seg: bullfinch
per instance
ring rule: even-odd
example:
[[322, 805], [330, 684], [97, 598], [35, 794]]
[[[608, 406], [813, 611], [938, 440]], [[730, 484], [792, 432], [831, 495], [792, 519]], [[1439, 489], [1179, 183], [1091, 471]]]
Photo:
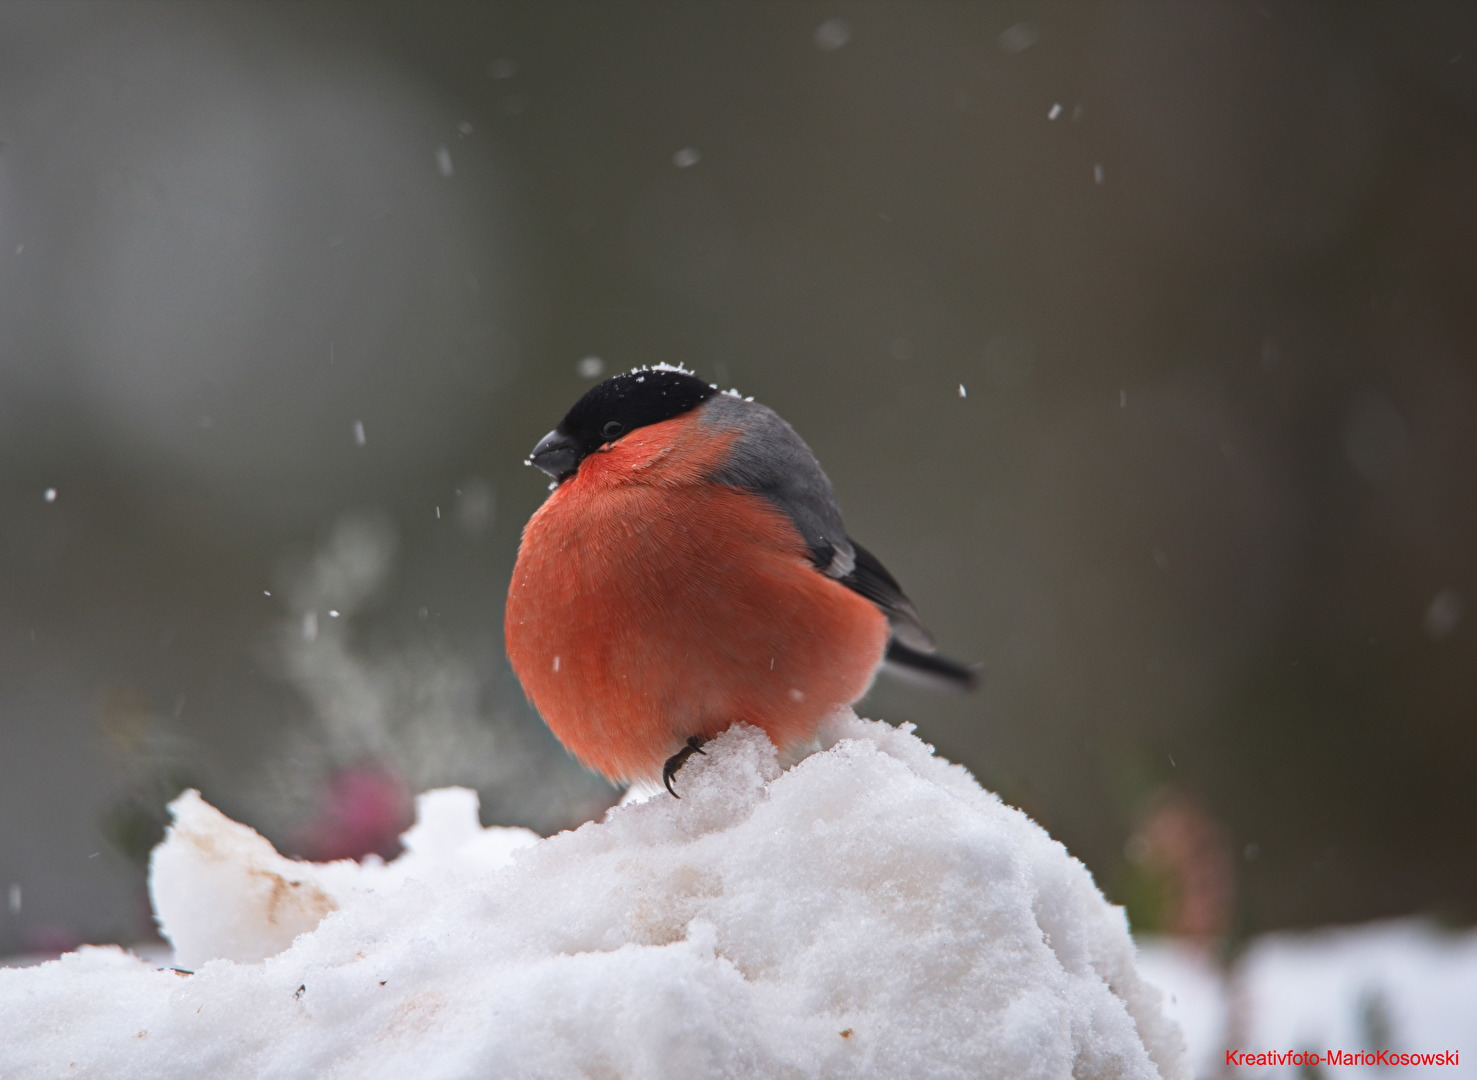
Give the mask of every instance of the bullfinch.
[[878, 559], [847, 535], [831, 484], [806, 442], [773, 410], [730, 392], [722, 392], [683, 369], [659, 366], [614, 376], [589, 389], [533, 450], [529, 462], [553, 477], [553, 491], [524, 528], [505, 611], [505, 641], [511, 664], [532, 704], [566, 748], [585, 764], [615, 781], [663, 781], [672, 793], [672, 775], [707, 740], [740, 720], [763, 729], [782, 751], [811, 742], [824, 715], [863, 696], [883, 663], [944, 687], [969, 688], [975, 681], [970, 668], [940, 656], [913, 605]]

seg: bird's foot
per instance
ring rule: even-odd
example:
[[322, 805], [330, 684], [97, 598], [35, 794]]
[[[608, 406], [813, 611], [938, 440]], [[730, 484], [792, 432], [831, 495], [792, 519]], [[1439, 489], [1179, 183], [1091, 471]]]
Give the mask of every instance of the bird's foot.
[[695, 753], [707, 756], [701, 747], [707, 740], [699, 736], [692, 736], [687, 739], [685, 747], [673, 755], [665, 762], [662, 773], [664, 786], [676, 798], [680, 798], [672, 787], [672, 778], [687, 760]]

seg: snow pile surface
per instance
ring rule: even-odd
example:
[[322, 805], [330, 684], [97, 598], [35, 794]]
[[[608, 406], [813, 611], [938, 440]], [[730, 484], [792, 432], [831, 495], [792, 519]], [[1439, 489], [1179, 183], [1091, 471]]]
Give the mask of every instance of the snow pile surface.
[[539, 841], [532, 830], [479, 826], [477, 793], [455, 787], [418, 796], [416, 825], [401, 837], [406, 853], [387, 866], [372, 859], [362, 865], [350, 859], [316, 864], [284, 857], [253, 829], [233, 821], [205, 802], [197, 791], [187, 791], [170, 805], [175, 821], [151, 859], [149, 886], [154, 912], [164, 938], [173, 946], [176, 966], [192, 969], [214, 958], [247, 962], [265, 959], [287, 949], [298, 935], [313, 930], [326, 915], [354, 902], [357, 896], [402, 885], [410, 877], [429, 882], [455, 871], [490, 871], [509, 864], [513, 851]]
[[280, 858], [261, 838], [187, 794], [175, 802], [176, 825], [155, 856], [151, 887], [162, 928], [195, 974], [156, 969], [115, 947], [87, 948], [36, 968], [0, 970], [0, 1074], [9, 1077], [409, 1077], [1102, 1077], [1186, 1076], [1180, 1033], [1160, 1012], [1157, 992], [1139, 978], [1125, 922], [1061, 845], [909, 733], [846, 714], [832, 722], [826, 749], [782, 774], [768, 739], [755, 729], [733, 729], [681, 770], [681, 801], [662, 797], [612, 810], [606, 821], [533, 843], [520, 830], [480, 829], [470, 792], [423, 795], [406, 854], [388, 865], [306, 864]]

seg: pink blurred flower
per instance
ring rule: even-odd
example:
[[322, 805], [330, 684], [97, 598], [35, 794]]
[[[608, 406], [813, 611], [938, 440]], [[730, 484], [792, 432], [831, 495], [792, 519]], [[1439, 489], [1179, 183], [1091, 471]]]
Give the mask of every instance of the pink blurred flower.
[[296, 853], [316, 861], [327, 861], [346, 858], [360, 859], [372, 853], [390, 859], [400, 851], [398, 836], [413, 823], [412, 799], [408, 786], [398, 771], [377, 762], [341, 769], [328, 775], [327, 788], [316, 816], [293, 832], [290, 845]]

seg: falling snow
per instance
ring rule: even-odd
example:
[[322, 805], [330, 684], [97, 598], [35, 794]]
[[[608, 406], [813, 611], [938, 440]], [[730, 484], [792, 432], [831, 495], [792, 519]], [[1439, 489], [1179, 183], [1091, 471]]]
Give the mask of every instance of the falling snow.
[[819, 24], [815, 30], [814, 39], [817, 46], [824, 51], [835, 51], [841, 49], [849, 42], [851, 35], [851, 25], [843, 18], [830, 18]]
[[1027, 50], [1039, 40], [1040, 34], [1038, 29], [1030, 23], [1021, 22], [1013, 25], [1008, 28], [999, 35], [997, 41], [1002, 50], [1011, 54], [1018, 54]]

